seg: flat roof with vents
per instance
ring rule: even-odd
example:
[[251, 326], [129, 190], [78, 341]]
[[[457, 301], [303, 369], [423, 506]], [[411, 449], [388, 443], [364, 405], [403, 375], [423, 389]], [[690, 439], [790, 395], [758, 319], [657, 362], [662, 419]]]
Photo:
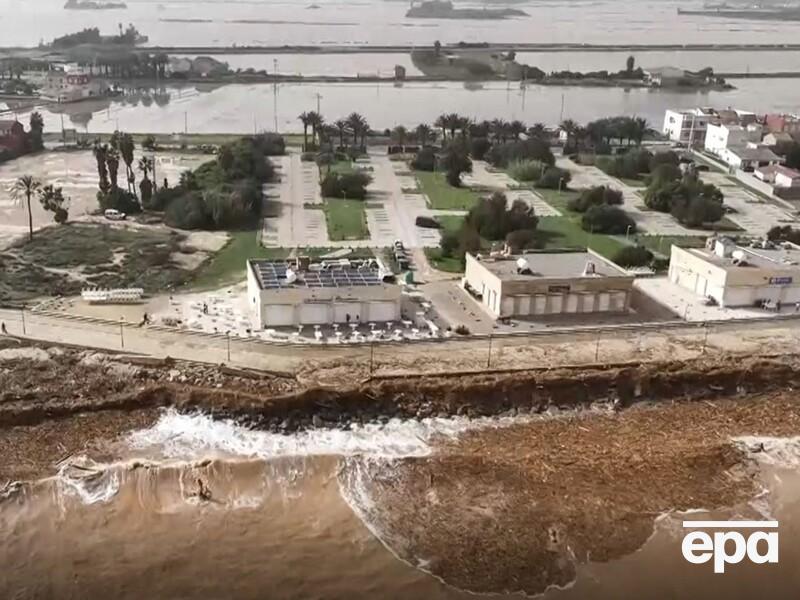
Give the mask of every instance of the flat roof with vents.
[[[248, 260], [248, 267], [252, 269], [261, 290], [272, 290], [292, 288], [323, 289], [331, 289], [351, 287], [372, 287], [385, 285], [381, 279], [378, 268], [373, 266], [364, 266], [356, 267], [331, 264], [324, 268], [319, 264], [314, 264], [312, 269], [296, 269], [294, 261]], [[296, 276], [295, 280], [291, 282], [287, 279], [287, 269], [294, 271]]]

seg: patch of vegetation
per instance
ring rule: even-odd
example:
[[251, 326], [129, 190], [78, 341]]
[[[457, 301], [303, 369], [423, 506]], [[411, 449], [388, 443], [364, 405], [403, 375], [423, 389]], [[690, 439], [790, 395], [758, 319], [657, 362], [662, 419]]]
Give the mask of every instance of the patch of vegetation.
[[366, 222], [366, 216], [364, 204], [361, 200], [346, 200], [338, 198], [326, 198], [322, 208], [325, 212], [329, 238], [334, 241], [369, 239], [369, 232]]
[[612, 260], [617, 264], [624, 267], [641, 267], [650, 265], [654, 257], [653, 253], [648, 248], [641, 246], [626, 246], [618, 251], [614, 256]]
[[699, 227], [709, 223], [715, 223], [723, 219], [724, 213], [723, 201], [724, 197], [722, 191], [714, 185], [703, 182], [695, 172], [682, 173], [674, 164], [665, 163], [658, 166], [652, 171], [644, 198], [647, 207], [660, 212], [669, 212], [677, 220], [688, 227]]
[[674, 245], [684, 248], [701, 248], [705, 246], [706, 236], [668, 236], [646, 235], [641, 235], [637, 237], [637, 242], [654, 252], [663, 256], [669, 256], [671, 246]]
[[537, 229], [544, 248], [551, 249], [576, 248], [589, 248], [608, 258], [612, 258], [621, 248], [625, 247], [624, 242], [608, 235], [584, 231], [576, 219], [569, 217], [541, 217]]
[[595, 206], [612, 205], [621, 205], [624, 203], [622, 192], [606, 186], [597, 186], [585, 190], [577, 197], [572, 200], [568, 203], [568, 210], [575, 212], [583, 213]]
[[622, 209], [612, 206], [606, 204], [590, 206], [583, 215], [581, 222], [582, 228], [587, 231], [610, 234], [626, 234], [636, 232], [636, 225], [632, 218], [627, 215]]
[[476, 204], [479, 198], [478, 194], [466, 188], [450, 186], [443, 173], [431, 173], [418, 170], [415, 174], [419, 182], [421, 191], [428, 197], [431, 208], [439, 210], [468, 210]]
[[41, 230], [30, 240], [16, 244], [0, 255], [0, 301], [18, 301], [46, 295], [74, 295], [86, 287], [142, 287], [148, 292], [162, 291], [179, 285], [186, 281], [190, 273], [172, 261], [172, 254], [179, 252], [184, 236], [175, 232], [118, 228], [105, 225], [83, 224], [68, 224]]
[[234, 231], [226, 245], [200, 267], [194, 274], [189, 287], [203, 289], [213, 289], [236, 283], [245, 279], [245, 264], [248, 259], [269, 259], [278, 260], [287, 258], [291, 250], [283, 248], [265, 248], [260, 244], [257, 230]]
[[320, 185], [322, 197], [331, 198], [353, 200], [364, 200], [367, 195], [367, 187], [373, 178], [367, 173], [360, 170], [341, 173], [336, 171], [329, 171], [324, 177]]

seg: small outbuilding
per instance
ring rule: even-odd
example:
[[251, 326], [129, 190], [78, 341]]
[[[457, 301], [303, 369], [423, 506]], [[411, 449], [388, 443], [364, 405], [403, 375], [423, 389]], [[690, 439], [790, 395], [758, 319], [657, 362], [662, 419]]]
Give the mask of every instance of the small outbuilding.
[[634, 277], [617, 265], [591, 250], [570, 252], [538, 252], [484, 258], [467, 253], [464, 288], [482, 303], [483, 309], [496, 318], [522, 317], [584, 313], [625, 313], [629, 308]]
[[289, 261], [247, 260], [247, 285], [248, 301], [258, 328], [306, 325], [331, 325], [337, 323], [377, 322], [398, 321], [401, 316], [401, 287], [387, 280], [393, 279], [392, 274], [380, 268], [374, 260], [351, 261], [346, 259], [311, 263], [307, 257]]

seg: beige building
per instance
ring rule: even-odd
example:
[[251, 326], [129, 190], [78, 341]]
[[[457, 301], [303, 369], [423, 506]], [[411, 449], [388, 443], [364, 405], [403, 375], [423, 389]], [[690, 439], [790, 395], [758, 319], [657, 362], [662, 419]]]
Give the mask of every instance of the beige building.
[[717, 239], [711, 238], [705, 249], [689, 249], [672, 246], [669, 273], [670, 281], [692, 291], [699, 296], [713, 298], [721, 307], [753, 306], [767, 302], [773, 304], [779, 302], [786, 304], [800, 302], [800, 247], [790, 244], [761, 244], [769, 247], [748, 248], [742, 247], [725, 238]]
[[335, 261], [312, 264], [306, 258], [290, 261], [247, 260], [247, 286], [248, 300], [257, 328], [305, 325], [331, 325], [335, 323], [382, 322], [399, 320], [401, 315], [401, 289], [397, 284], [384, 282], [384, 273], [371, 261]]
[[625, 312], [629, 309], [633, 277], [612, 262], [589, 250], [585, 252], [530, 253], [521, 255], [479, 258], [467, 253], [464, 287], [480, 301], [487, 312], [496, 318], [587, 313]]

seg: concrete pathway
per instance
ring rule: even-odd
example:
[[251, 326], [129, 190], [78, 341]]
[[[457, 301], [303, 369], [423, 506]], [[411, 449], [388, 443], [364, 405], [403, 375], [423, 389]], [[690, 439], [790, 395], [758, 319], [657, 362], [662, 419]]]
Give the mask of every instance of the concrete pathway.
[[701, 174], [702, 181], [716, 185], [724, 193], [724, 203], [737, 211], [727, 215], [728, 219], [749, 233], [758, 236], [765, 236], [769, 229], [777, 225], [796, 225], [797, 221], [790, 212], [778, 205], [744, 189], [742, 185], [731, 180], [726, 174], [708, 171]]
[[702, 231], [688, 229], [676, 221], [671, 215], [657, 211], [643, 210], [644, 201], [636, 189], [615, 178], [608, 175], [596, 167], [579, 165], [566, 157], [559, 157], [556, 163], [558, 167], [569, 170], [572, 174], [571, 187], [576, 188], [587, 188], [597, 186], [607, 186], [621, 191], [623, 195], [623, 209], [636, 223], [639, 230], [650, 234], [679, 236], [688, 235], [700, 235]]

